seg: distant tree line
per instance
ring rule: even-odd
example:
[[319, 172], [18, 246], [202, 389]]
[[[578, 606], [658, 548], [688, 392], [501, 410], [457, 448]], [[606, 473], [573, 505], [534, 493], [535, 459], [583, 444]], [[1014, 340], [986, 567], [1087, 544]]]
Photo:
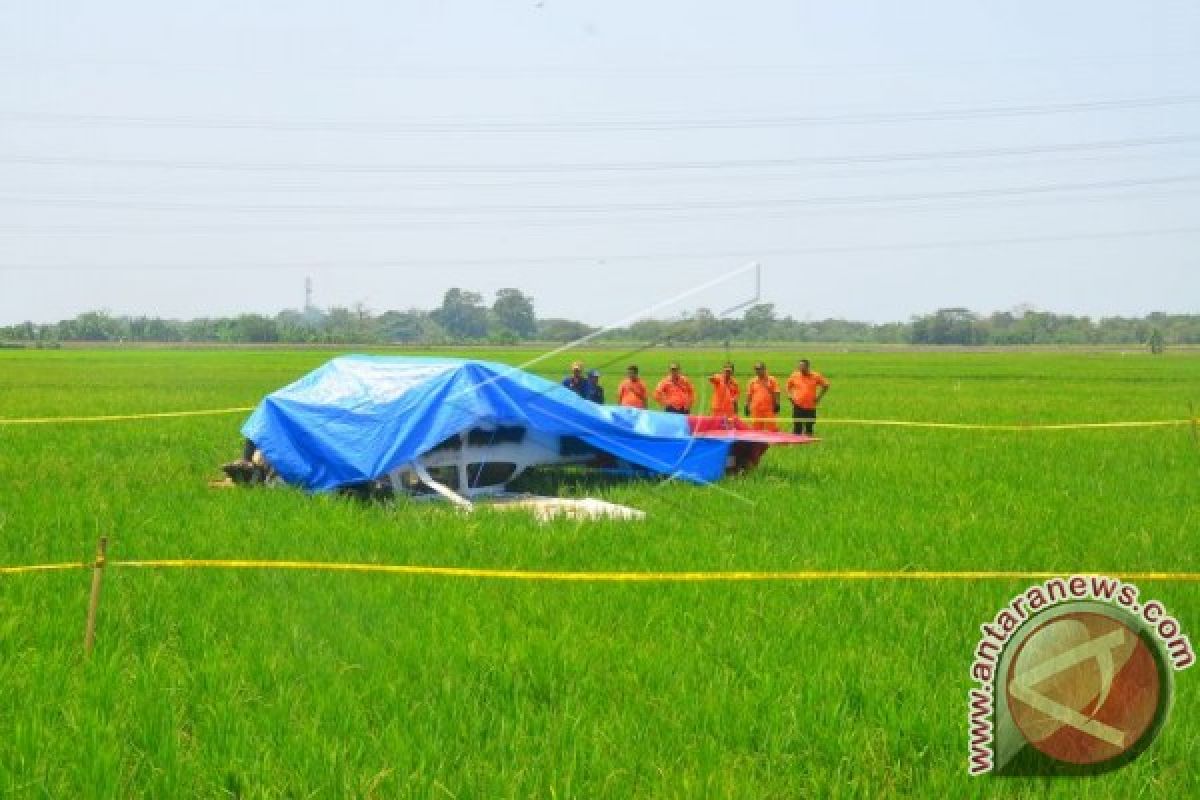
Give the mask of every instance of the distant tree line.
[[[448, 345], [453, 344], [514, 344], [533, 341], [566, 342], [594, 332], [598, 329], [571, 319], [537, 317], [533, 298], [516, 288], [499, 289], [489, 307], [480, 293], [454, 287], [446, 292], [439, 308], [372, 312], [363, 306], [281, 311], [273, 316], [254, 314], [185, 320], [116, 315], [92, 310], [53, 324], [24, 323], [0, 328], [0, 342], [29, 346], [53, 346], [61, 342], [123, 342]], [[876, 324], [838, 319], [804, 320], [778, 315], [772, 303], [752, 305], [737, 317], [717, 315], [704, 307], [672, 319], [644, 319], [597, 336], [597, 341], [626, 341], [689, 344], [750, 344], [780, 342], [813, 342], [979, 346], [983, 345], [1090, 344], [1143, 345], [1158, 351], [1171, 344], [1200, 344], [1200, 315], [1153, 313], [1141, 318], [1073, 316], [1032, 310], [1005, 311], [984, 315], [962, 308], [946, 308], [902, 322]]]

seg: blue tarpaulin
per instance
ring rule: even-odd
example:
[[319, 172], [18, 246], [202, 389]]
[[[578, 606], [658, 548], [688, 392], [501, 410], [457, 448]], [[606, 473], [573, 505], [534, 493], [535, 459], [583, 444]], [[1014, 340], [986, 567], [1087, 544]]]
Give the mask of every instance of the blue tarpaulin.
[[590, 403], [558, 384], [507, 365], [484, 361], [435, 357], [383, 357], [354, 355], [336, 358], [293, 383], [266, 396], [242, 427], [242, 433], [254, 442], [286, 482], [312, 490], [326, 490], [378, 478], [428, 452], [446, 439], [479, 426], [524, 426], [546, 434], [575, 436], [595, 448], [654, 472], [704, 484], [722, 477], [730, 442], [692, 438], [686, 416]]

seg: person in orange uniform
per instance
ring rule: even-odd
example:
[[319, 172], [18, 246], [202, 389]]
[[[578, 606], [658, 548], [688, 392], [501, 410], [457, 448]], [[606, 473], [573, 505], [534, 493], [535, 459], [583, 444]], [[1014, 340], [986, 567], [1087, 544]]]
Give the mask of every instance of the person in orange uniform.
[[630, 365], [627, 369], [627, 376], [620, 384], [618, 388], [618, 405], [646, 409], [647, 405], [648, 390], [645, 384], [639, 377], [639, 368], [635, 365]]
[[755, 377], [747, 384], [746, 401], [746, 413], [751, 419], [751, 427], [757, 430], [777, 432], [778, 426], [775, 420], [780, 408], [780, 389], [777, 380], [768, 374], [764, 362], [758, 362], [754, 365]]
[[671, 413], [689, 414], [693, 404], [695, 396], [694, 388], [688, 378], [682, 374], [678, 363], [672, 362], [669, 366], [669, 374], [657, 385], [654, 395], [655, 400], [663, 406], [664, 411]]
[[802, 359], [798, 362], [797, 370], [789, 376], [786, 386], [793, 404], [793, 433], [812, 435], [814, 430], [817, 407], [830, 386], [829, 381], [819, 373], [811, 371], [809, 359]]
[[737, 417], [737, 401], [740, 394], [740, 387], [734, 376], [734, 365], [730, 362], [726, 362], [722, 371], [709, 377], [709, 381], [713, 387], [713, 393], [711, 401], [711, 415], [726, 418]]

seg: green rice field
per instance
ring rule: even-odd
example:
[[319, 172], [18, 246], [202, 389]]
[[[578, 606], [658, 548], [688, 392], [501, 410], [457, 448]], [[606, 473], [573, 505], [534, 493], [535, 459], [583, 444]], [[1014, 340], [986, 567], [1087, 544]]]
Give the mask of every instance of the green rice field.
[[[94, 655], [85, 661], [82, 644], [91, 570], [0, 575], [0, 795], [19, 797], [795, 798], [800, 797], [1185, 797], [1200, 794], [1200, 684], [1193, 670], [1178, 674], [1173, 714], [1152, 749], [1124, 769], [1086, 779], [968, 778], [966, 701], [979, 626], [1032, 580], [999, 578], [923, 582], [891, 579], [689, 583], [569, 583], [413, 575], [112, 567], [105, 575]], [[89, 561], [99, 536], [109, 536], [112, 559], [273, 559], [562, 571], [1036, 570], [1103, 573], [1162, 571], [1200, 573], [1200, 444], [1192, 427], [1013, 432], [839, 425], [838, 418], [1027, 424], [1188, 418], [1200, 403], [1200, 353], [968, 352], [811, 353], [814, 367], [832, 381], [815, 445], [769, 451], [758, 471], [711, 486], [542, 476], [539, 489], [608, 499], [647, 511], [645, 522], [550, 522], [487, 510], [468, 516], [434, 503], [370, 504], [290, 490], [212, 490], [218, 464], [238, 456], [243, 413], [158, 419], [0, 425], [0, 565]], [[0, 351], [0, 419], [247, 407], [331, 357], [333, 351], [114, 350]], [[619, 351], [574, 352], [532, 368], [556, 378], [573, 357], [603, 368], [610, 395], [631, 358], [655, 381], [674, 356], [695, 379], [720, 367], [725, 352], [657, 349], [629, 356]], [[1200, 635], [1200, 582], [1142, 581], [1142, 594], [1160, 599], [1192, 635]], [[781, 379], [800, 352], [733, 352], [741, 376], [761, 356]], [[479, 350], [461, 354], [520, 363], [527, 350]]]

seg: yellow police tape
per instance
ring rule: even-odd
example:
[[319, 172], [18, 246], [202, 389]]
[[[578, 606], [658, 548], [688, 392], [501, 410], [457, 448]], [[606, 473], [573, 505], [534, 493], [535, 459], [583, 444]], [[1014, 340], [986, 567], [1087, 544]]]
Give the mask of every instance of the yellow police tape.
[[80, 569], [87, 568], [94, 565], [90, 563], [69, 562], [64, 563], [33, 565], [0, 566], [0, 574], [20, 574], [40, 572], [47, 572]]
[[[1017, 424], [955, 423], [880, 419], [820, 418], [820, 424], [902, 427], [961, 430], [1002, 431], [1052, 431], [1098, 429], [1169, 427], [1200, 424], [1200, 416], [1185, 419], [1075, 423]], [[19, 418], [0, 418], [0, 425], [22, 425], [127, 421], [224, 415], [250, 412], [254, 407], [235, 407], [231, 408], [192, 410], [114, 415], [41, 417]], [[790, 417], [773, 418], [742, 418], [747, 423], [761, 422], [787, 423]]]
[[192, 410], [114, 415], [70, 416], [20, 418], [0, 418], [0, 425], [20, 425], [103, 422], [210, 416], [250, 412], [254, 407], [237, 407], [233, 408]]
[[[264, 570], [376, 573], [421, 576], [492, 579], [534, 582], [649, 583], [862, 581], [881, 580], [925, 582], [959, 580], [1041, 580], [1075, 574], [1102, 574], [1129, 581], [1200, 582], [1200, 572], [1045, 571], [1004, 570], [976, 571], [868, 570], [727, 571], [555, 571], [406, 565], [276, 560], [164, 559], [151, 560], [108, 560], [105, 566], [117, 568]], [[0, 574], [15, 574], [92, 568], [93, 562], [72, 562], [55, 564], [0, 567]]]

